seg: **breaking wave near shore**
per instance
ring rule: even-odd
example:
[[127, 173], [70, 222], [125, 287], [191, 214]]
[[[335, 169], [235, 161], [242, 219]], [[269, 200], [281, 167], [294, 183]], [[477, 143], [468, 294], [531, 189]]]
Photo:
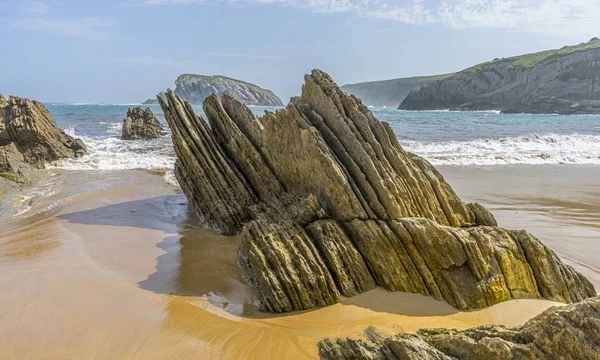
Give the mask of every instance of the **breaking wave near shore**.
[[[556, 164], [600, 165], [600, 116], [507, 115], [490, 112], [414, 112], [385, 108], [373, 108], [373, 113], [376, 117], [389, 123], [405, 149], [427, 159], [435, 165], [500, 165], [521, 164], [525, 165]], [[64, 160], [54, 163], [50, 167], [72, 170], [123, 170], [144, 169], [165, 172], [164, 180], [173, 185], [177, 185], [173, 172], [175, 156], [169, 129], [165, 127], [167, 133], [159, 139], [126, 141], [120, 139], [123, 119], [130, 105], [57, 105], [49, 104], [48, 107], [60, 126], [71, 135], [82, 139], [88, 147], [88, 155], [78, 159]], [[166, 125], [161, 108], [157, 105], [148, 105], [161, 122]], [[276, 111], [277, 107], [249, 107], [255, 115], [262, 115], [265, 110]], [[203, 115], [201, 106], [195, 106], [196, 113]]]
[[592, 135], [572, 134], [568, 135], [558, 134], [533, 134], [513, 137], [508, 137], [497, 139], [479, 139], [463, 141], [425, 142], [401, 140], [401, 143], [407, 151], [417, 154], [429, 160], [433, 165], [498, 165], [521, 164], [533, 165], [544, 164], [567, 164], [600, 165], [600, 135]]
[[91, 137], [79, 134], [75, 128], [64, 129], [68, 134], [82, 139], [88, 148], [88, 154], [78, 159], [67, 159], [58, 161], [50, 165], [51, 168], [60, 168], [68, 170], [80, 170], [84, 171], [97, 170], [127, 170], [140, 169], [165, 171], [164, 180], [173, 185], [177, 185], [173, 172], [175, 160], [175, 155], [169, 134], [158, 139], [135, 141], [120, 140], [121, 123], [108, 123], [108, 137]]

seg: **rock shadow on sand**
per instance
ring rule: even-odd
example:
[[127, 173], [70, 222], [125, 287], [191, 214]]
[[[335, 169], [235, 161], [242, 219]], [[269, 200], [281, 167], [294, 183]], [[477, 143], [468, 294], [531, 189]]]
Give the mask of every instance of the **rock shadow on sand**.
[[186, 220], [188, 216], [186, 211], [187, 203], [185, 196], [178, 191], [176, 194], [161, 196], [139, 200], [121, 202], [86, 210], [60, 215], [57, 217], [72, 223], [91, 225], [122, 226], [147, 229], [158, 230], [168, 233], [172, 233], [182, 221]]
[[[211, 230], [203, 228], [201, 222], [187, 208], [187, 202], [184, 196], [178, 193], [174, 195], [160, 196], [142, 200], [128, 201], [62, 215], [57, 217], [72, 223], [91, 225], [119, 226], [158, 230], [167, 235], [157, 245], [164, 253], [158, 257], [154, 272], [145, 279], [137, 283], [139, 287], [155, 294], [205, 298], [216, 306], [236, 315], [253, 318], [294, 316], [300, 313], [276, 314], [259, 313], [257, 309], [259, 298], [257, 291], [246, 283], [243, 270], [238, 264], [238, 251], [241, 238], [237, 236], [222, 236]], [[344, 304], [384, 313], [418, 316], [446, 315], [456, 313], [456, 309], [443, 302], [415, 294], [391, 292], [378, 288], [354, 298], [343, 300]]]
[[158, 257], [154, 272], [144, 280], [138, 282], [139, 287], [157, 294], [196, 297], [205, 298], [215, 305], [237, 315], [247, 314], [256, 312], [258, 296], [254, 288], [246, 284], [244, 275], [237, 263], [240, 240], [239, 236], [230, 237], [222, 236], [211, 230], [204, 229], [200, 221], [188, 210], [186, 197], [178, 193], [173, 195], [159, 196], [141, 200], [127, 201], [58, 216], [59, 219], [78, 224], [129, 227], [162, 231], [165, 235], [162, 241], [156, 244], [164, 253]]

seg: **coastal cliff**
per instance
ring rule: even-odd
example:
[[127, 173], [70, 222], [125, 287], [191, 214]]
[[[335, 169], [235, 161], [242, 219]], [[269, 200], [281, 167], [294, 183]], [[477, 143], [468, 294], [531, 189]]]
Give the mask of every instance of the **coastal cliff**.
[[[267, 106], [283, 106], [281, 99], [275, 95], [272, 91], [264, 89], [256, 85], [246, 82], [222, 76], [210, 76], [187, 74], [183, 74], [177, 78], [175, 82], [176, 86], [174, 93], [192, 104], [202, 104], [205, 98], [215, 93], [219, 98], [226, 94], [246, 105]], [[154, 99], [149, 99], [143, 104], [155, 104], [158, 102]], [[165, 93], [161, 92], [160, 96], [165, 98]]]
[[352, 94], [360, 98], [365, 105], [379, 107], [391, 107], [396, 108], [406, 97], [411, 91], [418, 90], [422, 87], [435, 81], [449, 77], [454, 74], [444, 74], [440, 75], [402, 78], [388, 80], [367, 82], [343, 85], [341, 89], [349, 94]]
[[464, 204], [439, 173], [424, 159], [404, 151], [387, 123], [377, 120], [358, 98], [342, 91], [327, 74], [315, 69], [305, 80], [301, 96], [292, 99], [287, 108], [257, 117], [245, 106], [230, 96], [210, 96], [202, 103], [208, 122], [197, 116], [190, 103], [171, 91], [166, 92], [167, 100], [158, 99], [170, 126], [177, 158], [175, 174], [190, 204], [205, 224], [229, 235], [241, 233], [240, 262], [247, 272], [249, 281], [260, 293], [263, 311], [286, 312], [329, 305], [379, 286], [388, 290], [416, 293], [443, 300], [460, 309], [482, 308], [513, 298], [543, 298], [570, 303], [580, 301], [597, 294], [591, 283], [569, 266], [562, 263], [556, 254], [527, 232], [499, 228], [491, 213], [480, 204]]
[[499, 110], [509, 113], [548, 113], [573, 114], [600, 113], [600, 40], [595, 38], [583, 44], [514, 57], [496, 60], [471, 67], [447, 78], [436, 81], [410, 93], [398, 108], [409, 110], [434, 110], [444, 109], [467, 110]]

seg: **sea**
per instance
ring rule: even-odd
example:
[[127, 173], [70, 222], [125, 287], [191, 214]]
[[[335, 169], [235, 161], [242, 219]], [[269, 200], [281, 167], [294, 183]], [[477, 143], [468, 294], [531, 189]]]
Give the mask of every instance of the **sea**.
[[[600, 115], [550, 115], [528, 114], [502, 114], [498, 111], [464, 112], [452, 111], [408, 111], [391, 108], [369, 108], [376, 117], [390, 124], [405, 150], [422, 156], [435, 165], [457, 165], [498, 166], [514, 164], [575, 164], [600, 165]], [[45, 104], [59, 126], [71, 135], [82, 139], [88, 147], [88, 155], [74, 160], [63, 160], [53, 163], [51, 167], [73, 170], [149, 169], [165, 171], [165, 181], [177, 185], [172, 172], [175, 156], [169, 132], [159, 139], [144, 141], [120, 141], [122, 122], [128, 109], [140, 104], [70, 104], [50, 103]], [[251, 110], [257, 115], [262, 115], [266, 111], [276, 111], [278, 107], [265, 107], [251, 106]], [[167, 123], [159, 105], [148, 105], [162, 123]], [[204, 117], [201, 106], [195, 106], [196, 113]]]

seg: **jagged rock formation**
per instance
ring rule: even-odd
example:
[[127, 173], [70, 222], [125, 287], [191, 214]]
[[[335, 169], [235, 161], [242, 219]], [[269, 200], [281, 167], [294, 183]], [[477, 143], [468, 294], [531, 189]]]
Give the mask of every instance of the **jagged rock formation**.
[[148, 107], [144, 110], [140, 107], [129, 109], [128, 110], [126, 118], [123, 122], [122, 133], [121, 139], [126, 140], [139, 140], [159, 138], [163, 131], [163, 127], [159, 121]]
[[301, 96], [293, 99], [285, 109], [259, 117], [230, 96], [224, 95], [221, 101], [214, 95], [207, 98], [203, 105], [209, 124], [195, 114], [191, 105], [172, 92], [167, 92], [167, 102], [158, 98], [172, 131], [177, 158], [175, 174], [191, 205], [207, 224], [226, 234], [242, 233], [239, 262], [247, 269], [250, 282], [260, 291], [264, 310], [280, 312], [306, 309], [336, 303], [344, 296], [352, 296], [380, 285], [387, 290], [418, 293], [444, 300], [461, 309], [481, 308], [512, 298], [546, 298], [566, 302], [576, 302], [596, 294], [593, 286], [582, 276], [561, 262], [553, 252], [528, 233], [498, 228], [492, 215], [481, 205], [463, 203], [435, 169], [425, 160], [402, 149], [389, 125], [376, 119], [358, 98], [346, 94], [323, 72], [316, 70], [306, 77]]
[[58, 128], [56, 122], [42, 103], [23, 98], [12, 96], [7, 100], [0, 94], [0, 176], [11, 181], [21, 184], [27, 183], [35, 169], [44, 169], [45, 163], [64, 158], [72, 158], [81, 156], [87, 152], [86, 147], [80, 139], [75, 139], [68, 135], [62, 130]]
[[406, 97], [411, 91], [415, 91], [426, 85], [438, 80], [446, 78], [454, 74], [443, 74], [441, 75], [425, 76], [402, 78], [378, 81], [374, 81], [344, 85], [340, 88], [346, 92], [354, 95], [360, 98], [365, 105], [379, 107], [391, 107], [396, 108]]
[[328, 360], [352, 359], [359, 360], [453, 360], [457, 359], [524, 360], [534, 359], [543, 360], [565, 359], [578, 360], [587, 360], [600, 359], [600, 298], [596, 297], [572, 305], [551, 308], [519, 327], [506, 327], [499, 325], [488, 325], [466, 330], [456, 330], [438, 329], [420, 330], [416, 334], [401, 334], [386, 338], [373, 327], [367, 328], [365, 339], [325, 339], [318, 344], [321, 359]]
[[[184, 100], [196, 105], [203, 103], [204, 99], [215, 93], [220, 98], [226, 94], [246, 105], [267, 106], [283, 106], [281, 99], [275, 95], [272, 91], [264, 89], [254, 84], [218, 75], [210, 76], [187, 74], [183, 74], [177, 78], [175, 82], [176, 86], [174, 92]], [[143, 104], [156, 104], [157, 100], [149, 99]], [[160, 92], [159, 96], [166, 100], [166, 96], [164, 92]]]
[[404, 99], [399, 108], [410, 110], [454, 109], [461, 110], [501, 110], [508, 113], [549, 113], [572, 114], [600, 113], [600, 47], [600, 41], [596, 38], [585, 44], [504, 59], [495, 60], [491, 62], [477, 65], [444, 79], [436, 81], [418, 90], [413, 91]]

